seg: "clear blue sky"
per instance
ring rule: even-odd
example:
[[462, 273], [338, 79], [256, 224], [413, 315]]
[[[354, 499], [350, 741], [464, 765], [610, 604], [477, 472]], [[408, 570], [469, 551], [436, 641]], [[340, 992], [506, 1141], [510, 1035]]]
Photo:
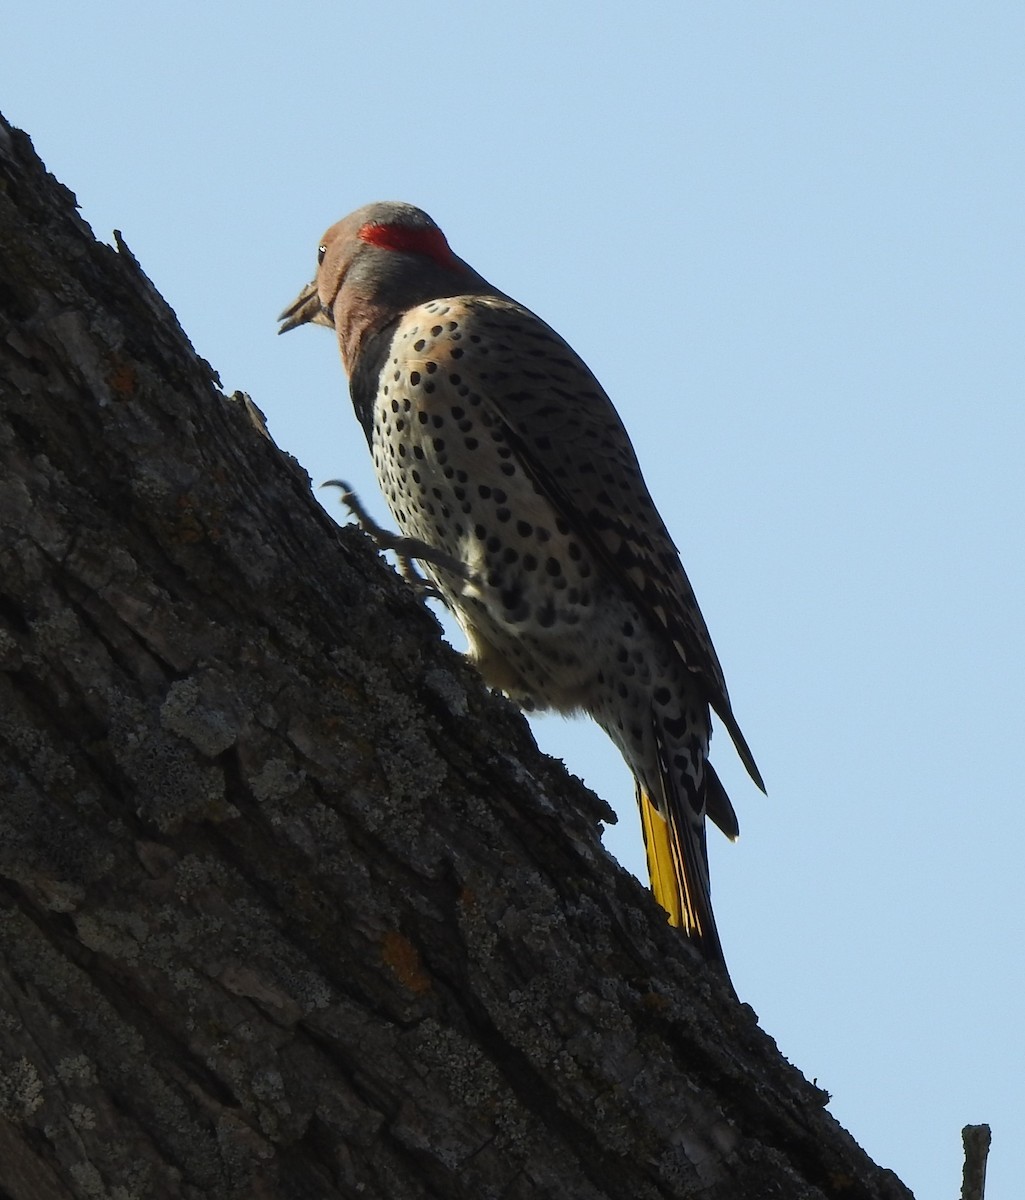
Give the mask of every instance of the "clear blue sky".
[[[736, 985], [789, 1059], [833, 1094], [831, 1110], [876, 1160], [894, 1169], [922, 1200], [959, 1194], [962, 1123], [993, 1124], [988, 1200], [1020, 1196], [1025, 1169], [1025, 913], [1023, 792], [1025, 333], [1025, 4], [1014, 2], [733, 2], [337, 4], [38, 3], [6, 22], [0, 44], [0, 109], [29, 132], [51, 170], [74, 191], [99, 238], [119, 228], [205, 358], [266, 411], [273, 436], [319, 480], [347, 476], [384, 520], [331, 335], [310, 328], [277, 340], [274, 317], [312, 274], [316, 244], [325, 226], [370, 199], [407, 199], [431, 211], [463, 258], [558, 327], [602, 378], [631, 431], [652, 491], [679, 545], [723, 661], [735, 707], [770, 788], [766, 799], [748, 783], [721, 732], [713, 754], [742, 820], [740, 843], [710, 837], [716, 909]], [[584, 723], [538, 723], [538, 740], [618, 807], [624, 818], [605, 841], [624, 866], [642, 868], [629, 776], [601, 733]]]

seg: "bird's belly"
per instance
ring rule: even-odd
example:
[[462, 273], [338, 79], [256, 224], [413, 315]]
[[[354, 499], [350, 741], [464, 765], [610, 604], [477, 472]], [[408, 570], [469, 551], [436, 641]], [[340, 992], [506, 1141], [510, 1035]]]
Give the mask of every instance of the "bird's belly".
[[379, 402], [371, 445], [379, 484], [402, 533], [463, 565], [470, 577], [465, 580], [437, 565], [424, 563], [424, 569], [447, 599], [469, 640], [470, 654], [486, 680], [530, 708], [586, 709], [600, 670], [596, 652], [608, 639], [610, 586], [578, 536], [524, 471], [497, 424], [481, 411], [468, 418], [464, 409], [436, 409], [422, 397], [390, 396], [386, 407]]
[[[371, 446], [379, 484], [402, 533], [460, 564], [469, 578], [426, 561], [423, 568], [446, 598], [468, 639], [470, 656], [486, 681], [529, 709], [587, 712], [608, 732], [646, 787], [655, 784], [660, 753], [684, 751], [676, 768], [694, 771], [707, 748], [708, 712], [694, 680], [669, 639], [646, 620], [638, 606], [588, 549], [585, 540], [545, 496], [519, 461], [501, 426], [482, 409], [443, 407], [421, 391], [379, 398]], [[660, 752], [653, 742], [654, 717], [669, 730], [673, 747]]]

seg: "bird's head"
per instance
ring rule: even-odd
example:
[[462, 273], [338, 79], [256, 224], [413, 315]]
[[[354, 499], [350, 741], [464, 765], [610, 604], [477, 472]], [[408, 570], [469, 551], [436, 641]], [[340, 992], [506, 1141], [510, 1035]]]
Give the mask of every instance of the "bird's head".
[[424, 211], [403, 202], [377, 202], [360, 208], [329, 228], [318, 245], [318, 267], [314, 278], [280, 316], [279, 334], [306, 323], [322, 324], [337, 330], [345, 367], [350, 368], [364, 336], [382, 327], [397, 315], [425, 301], [456, 295], [494, 293], [494, 289], [451, 251], [444, 233]]

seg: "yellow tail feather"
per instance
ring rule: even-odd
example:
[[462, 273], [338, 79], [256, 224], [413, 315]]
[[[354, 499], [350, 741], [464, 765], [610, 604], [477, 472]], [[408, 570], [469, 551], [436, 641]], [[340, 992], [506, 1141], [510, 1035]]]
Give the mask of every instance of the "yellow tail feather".
[[702, 931], [695, 907], [691, 902], [688, 892], [688, 882], [684, 871], [682, 851], [676, 833], [671, 824], [657, 809], [643, 790], [638, 787], [637, 794], [651, 887], [654, 897], [667, 912], [670, 925], [683, 928], [691, 936], [701, 937]]

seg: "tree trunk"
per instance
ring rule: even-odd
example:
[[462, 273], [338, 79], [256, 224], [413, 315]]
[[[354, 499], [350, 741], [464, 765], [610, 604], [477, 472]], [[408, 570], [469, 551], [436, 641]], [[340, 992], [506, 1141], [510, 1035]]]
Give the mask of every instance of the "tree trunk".
[[825, 1095], [801, 1077], [599, 842], [605, 806], [535, 747], [523, 719], [440, 640], [437, 623], [356, 530], [336, 528], [312, 498], [305, 472], [272, 444], [246, 397], [224, 395], [119, 237], [117, 251], [94, 240], [67, 191], [43, 170], [25, 135], [0, 122], [0, 1196], [14, 1200], [91, 1197], [604, 1198], [893, 1198], [911, 1195], [892, 1174], [874, 1166], [824, 1109]]

